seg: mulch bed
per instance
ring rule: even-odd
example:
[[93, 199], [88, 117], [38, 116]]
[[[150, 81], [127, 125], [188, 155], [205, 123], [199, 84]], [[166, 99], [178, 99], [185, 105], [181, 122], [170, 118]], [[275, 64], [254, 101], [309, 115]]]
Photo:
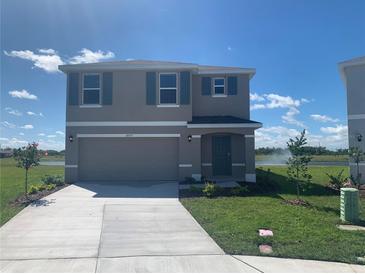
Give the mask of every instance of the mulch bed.
[[300, 199], [295, 199], [291, 200], [284, 200], [283, 203], [290, 205], [298, 206], [302, 206], [307, 207], [311, 206], [307, 201]]
[[49, 195], [66, 187], [70, 185], [68, 184], [63, 184], [65, 185], [57, 186], [51, 190], [46, 190], [40, 191], [34, 194], [28, 194], [27, 196], [23, 194], [10, 203], [13, 206], [26, 206], [34, 202], [39, 200], [44, 197]]

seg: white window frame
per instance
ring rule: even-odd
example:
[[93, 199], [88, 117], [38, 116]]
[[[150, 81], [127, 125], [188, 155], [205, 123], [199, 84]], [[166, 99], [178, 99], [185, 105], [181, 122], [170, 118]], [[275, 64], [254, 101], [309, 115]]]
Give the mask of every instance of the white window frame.
[[[95, 107], [97, 108], [102, 106], [102, 102], [101, 104], [102, 98], [102, 74], [100, 73], [83, 73], [82, 76], [82, 103], [80, 106], [80, 107], [87, 108], [91, 108]], [[99, 90], [99, 103], [97, 104], [85, 104], [84, 101], [84, 91], [85, 89], [90, 90]], [[85, 88], [84, 84], [85, 76], [87, 76], [88, 75], [98, 75], [99, 77], [99, 88]]]
[[[219, 97], [217, 98], [221, 97], [221, 98], [223, 97], [227, 97], [225, 85], [226, 84], [226, 80], [225, 77], [216, 77], [214, 78], [213, 79], [213, 97]], [[223, 87], [223, 92], [224, 90], [223, 94], [218, 93], [217, 95], [215, 92], [215, 88], [218, 87]], [[223, 85], [217, 85], [215, 84], [215, 80], [223, 80]]]
[[[178, 73], [176, 72], [163, 72], [159, 73], [158, 81], [159, 85], [159, 92], [158, 90], [159, 98], [159, 105], [158, 103], [157, 107], [179, 107], [179, 80]], [[161, 90], [165, 90], [163, 89], [176, 89], [176, 102], [174, 103], [161, 103]], [[176, 78], [176, 87], [161, 87], [160, 83], [161, 77], [161, 75], [165, 75], [168, 74], [166, 75], [175, 74]]]

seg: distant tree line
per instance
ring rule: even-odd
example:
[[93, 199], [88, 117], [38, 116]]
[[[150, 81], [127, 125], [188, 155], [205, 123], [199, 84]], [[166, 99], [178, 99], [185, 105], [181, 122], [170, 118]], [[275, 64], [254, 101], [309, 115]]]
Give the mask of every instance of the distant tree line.
[[[325, 147], [319, 146], [306, 146], [302, 148], [304, 152], [309, 155], [347, 155], [348, 153], [348, 149], [344, 149], [330, 150]], [[261, 147], [263, 148], [259, 148], [255, 149], [256, 155], [264, 155], [281, 154], [285, 154], [289, 153], [288, 149], [286, 148], [265, 147]]]

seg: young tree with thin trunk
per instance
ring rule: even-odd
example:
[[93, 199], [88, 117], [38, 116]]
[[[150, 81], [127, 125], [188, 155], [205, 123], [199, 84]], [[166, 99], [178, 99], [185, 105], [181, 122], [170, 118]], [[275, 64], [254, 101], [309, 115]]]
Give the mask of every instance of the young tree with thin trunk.
[[291, 137], [287, 143], [288, 150], [292, 153], [287, 162], [288, 167], [287, 172], [289, 181], [296, 184], [297, 199], [300, 200], [300, 191], [303, 190], [305, 184], [310, 183], [312, 178], [308, 171], [308, 165], [312, 158], [312, 157], [306, 154], [305, 149], [305, 145], [307, 144], [307, 140], [305, 136], [305, 130], [303, 130], [298, 138], [296, 136], [293, 140]]
[[38, 144], [34, 142], [32, 144], [28, 144], [27, 146], [20, 148], [14, 150], [14, 159], [15, 159], [17, 163], [17, 167], [26, 169], [25, 170], [25, 194], [27, 197], [28, 191], [28, 172], [31, 167], [34, 167], [39, 165], [40, 158], [40, 154], [38, 150]]

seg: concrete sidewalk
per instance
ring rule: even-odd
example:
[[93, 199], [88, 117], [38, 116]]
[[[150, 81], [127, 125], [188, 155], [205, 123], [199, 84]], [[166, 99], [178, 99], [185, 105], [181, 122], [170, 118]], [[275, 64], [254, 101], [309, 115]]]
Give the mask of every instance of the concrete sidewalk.
[[222, 250], [201, 227], [178, 200], [177, 183], [171, 182], [154, 184], [147, 183], [116, 185], [82, 184], [69, 186], [27, 207], [0, 229], [0, 272], [299, 272], [365, 272], [365, 267], [361, 266], [335, 263], [247, 256], [226, 256]]

